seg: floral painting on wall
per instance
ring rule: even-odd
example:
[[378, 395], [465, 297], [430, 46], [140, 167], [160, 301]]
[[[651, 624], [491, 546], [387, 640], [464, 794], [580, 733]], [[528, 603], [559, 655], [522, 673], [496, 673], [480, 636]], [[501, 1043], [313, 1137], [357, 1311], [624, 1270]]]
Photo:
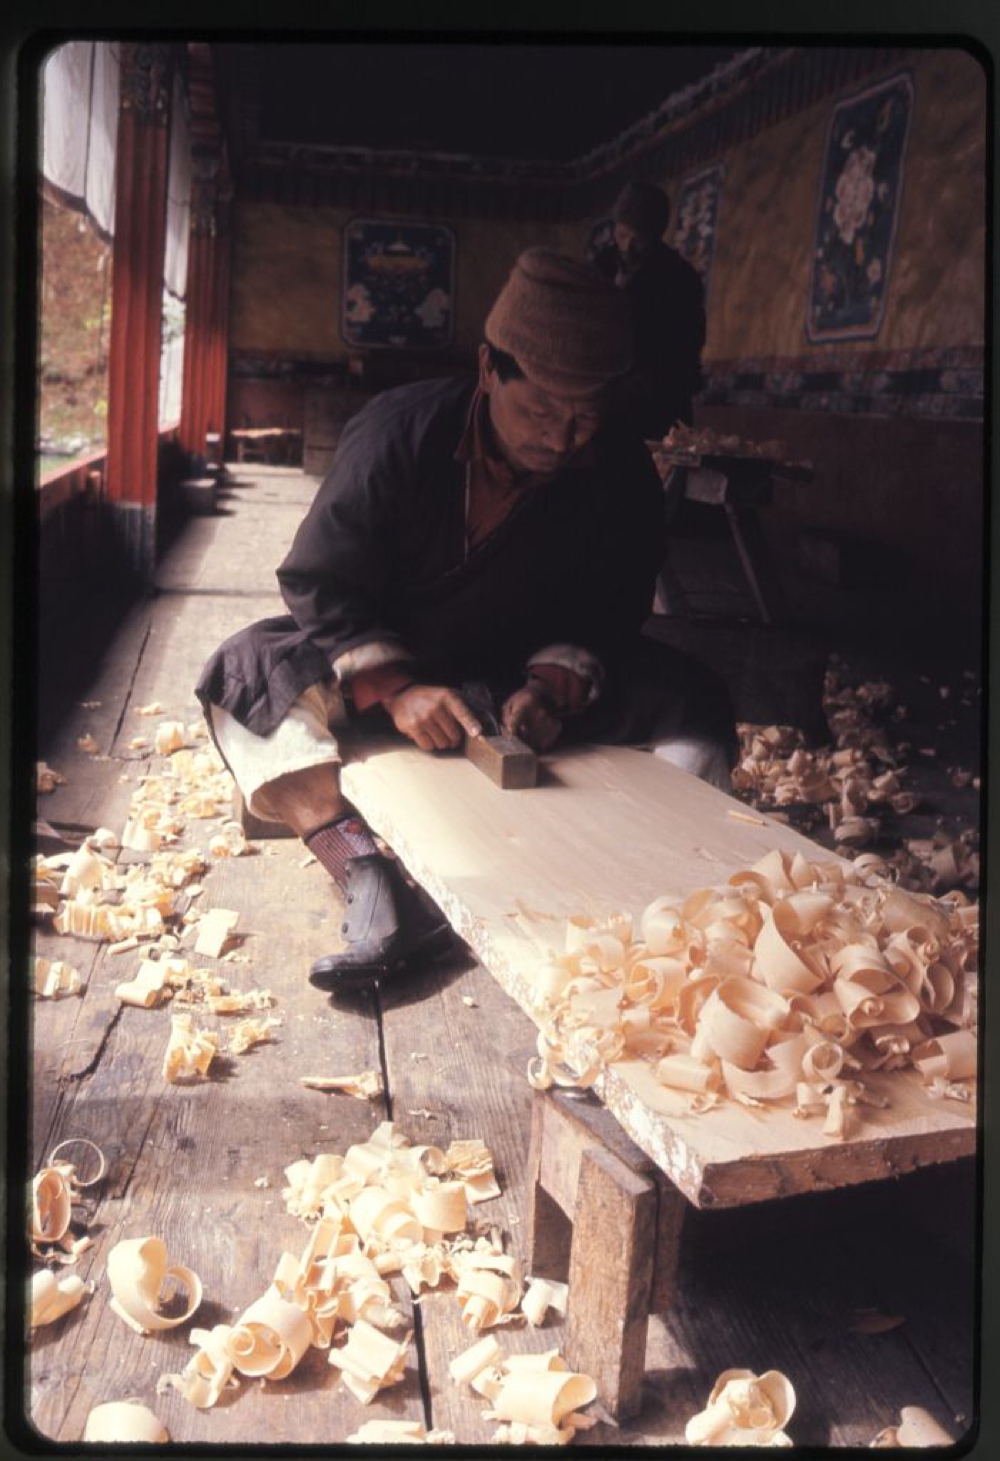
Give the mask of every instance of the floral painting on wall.
[[680, 191], [675, 211], [674, 246], [700, 273], [707, 293], [716, 235], [723, 171], [722, 166], [715, 166], [686, 180]]
[[905, 73], [839, 103], [832, 115], [824, 163], [806, 329], [809, 341], [874, 338], [878, 333], [884, 316], [892, 251], [902, 189], [904, 156], [913, 100], [912, 80]]
[[447, 346], [452, 340], [454, 329], [454, 234], [444, 226], [359, 218], [351, 220], [344, 229], [342, 313], [341, 330], [344, 341], [353, 345], [402, 348]]

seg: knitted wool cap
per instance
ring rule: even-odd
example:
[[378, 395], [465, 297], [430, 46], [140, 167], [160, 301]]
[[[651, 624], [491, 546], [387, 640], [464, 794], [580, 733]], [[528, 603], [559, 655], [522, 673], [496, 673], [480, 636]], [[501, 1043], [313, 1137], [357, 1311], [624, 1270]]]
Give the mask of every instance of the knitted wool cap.
[[571, 395], [597, 392], [611, 379], [629, 370], [632, 358], [631, 333], [627, 305], [622, 292], [590, 266], [540, 246], [523, 251], [485, 321], [486, 340], [514, 357], [528, 380], [540, 387]]
[[621, 190], [613, 206], [613, 218], [645, 236], [659, 240], [666, 229], [670, 216], [670, 203], [667, 194], [656, 185], [640, 182], [630, 182]]

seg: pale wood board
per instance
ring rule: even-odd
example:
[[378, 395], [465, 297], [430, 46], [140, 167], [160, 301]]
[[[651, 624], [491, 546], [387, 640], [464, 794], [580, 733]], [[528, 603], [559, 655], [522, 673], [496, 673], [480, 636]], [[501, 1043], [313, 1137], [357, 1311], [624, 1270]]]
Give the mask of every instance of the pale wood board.
[[[500, 984], [530, 1014], [533, 973], [553, 954], [561, 952], [565, 923], [571, 915], [638, 914], [649, 901], [664, 894], [681, 898], [696, 887], [721, 884], [737, 869], [749, 867], [774, 847], [827, 863], [831, 856], [789, 827], [768, 818], [748, 823], [742, 804], [652, 755], [625, 748], [592, 747], [547, 758], [537, 788], [502, 792], [459, 756], [429, 756], [415, 749], [357, 748], [342, 774], [344, 791], [436, 901]], [[751, 1110], [730, 1102], [698, 1116], [669, 1118], [650, 1111], [612, 1071], [604, 1072], [595, 1089], [632, 1138], [696, 1205], [729, 1205], [879, 1178], [970, 1153], [975, 1147], [975, 1111], [953, 1102], [933, 1102], [910, 1071], [866, 1078], [873, 1093], [887, 1095], [888, 1108], [865, 1107], [861, 1134], [841, 1144], [822, 1136], [818, 1122], [796, 1119], [788, 1109]]]

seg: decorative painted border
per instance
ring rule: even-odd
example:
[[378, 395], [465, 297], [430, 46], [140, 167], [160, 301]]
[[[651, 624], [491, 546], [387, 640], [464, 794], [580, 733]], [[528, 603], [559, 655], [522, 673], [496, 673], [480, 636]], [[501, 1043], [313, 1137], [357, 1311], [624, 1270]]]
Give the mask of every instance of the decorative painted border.
[[906, 70], [838, 102], [831, 114], [824, 154], [814, 235], [814, 260], [806, 311], [805, 334], [810, 342], [876, 338], [883, 323], [903, 186], [905, 157], [914, 98], [913, 77]]
[[836, 351], [818, 356], [703, 361], [705, 385], [697, 400], [701, 404], [875, 415], [898, 415], [983, 422], [984, 413], [984, 350], [977, 347], [945, 347], [908, 351]]

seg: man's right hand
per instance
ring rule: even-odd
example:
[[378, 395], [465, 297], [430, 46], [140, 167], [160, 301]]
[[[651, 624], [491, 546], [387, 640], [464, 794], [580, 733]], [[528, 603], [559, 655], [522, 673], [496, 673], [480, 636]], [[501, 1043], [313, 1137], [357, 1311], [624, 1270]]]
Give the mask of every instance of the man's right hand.
[[423, 751], [443, 750], [459, 746], [464, 735], [477, 736], [482, 733], [481, 725], [458, 694], [449, 687], [411, 684], [382, 702], [397, 730], [412, 740]]

